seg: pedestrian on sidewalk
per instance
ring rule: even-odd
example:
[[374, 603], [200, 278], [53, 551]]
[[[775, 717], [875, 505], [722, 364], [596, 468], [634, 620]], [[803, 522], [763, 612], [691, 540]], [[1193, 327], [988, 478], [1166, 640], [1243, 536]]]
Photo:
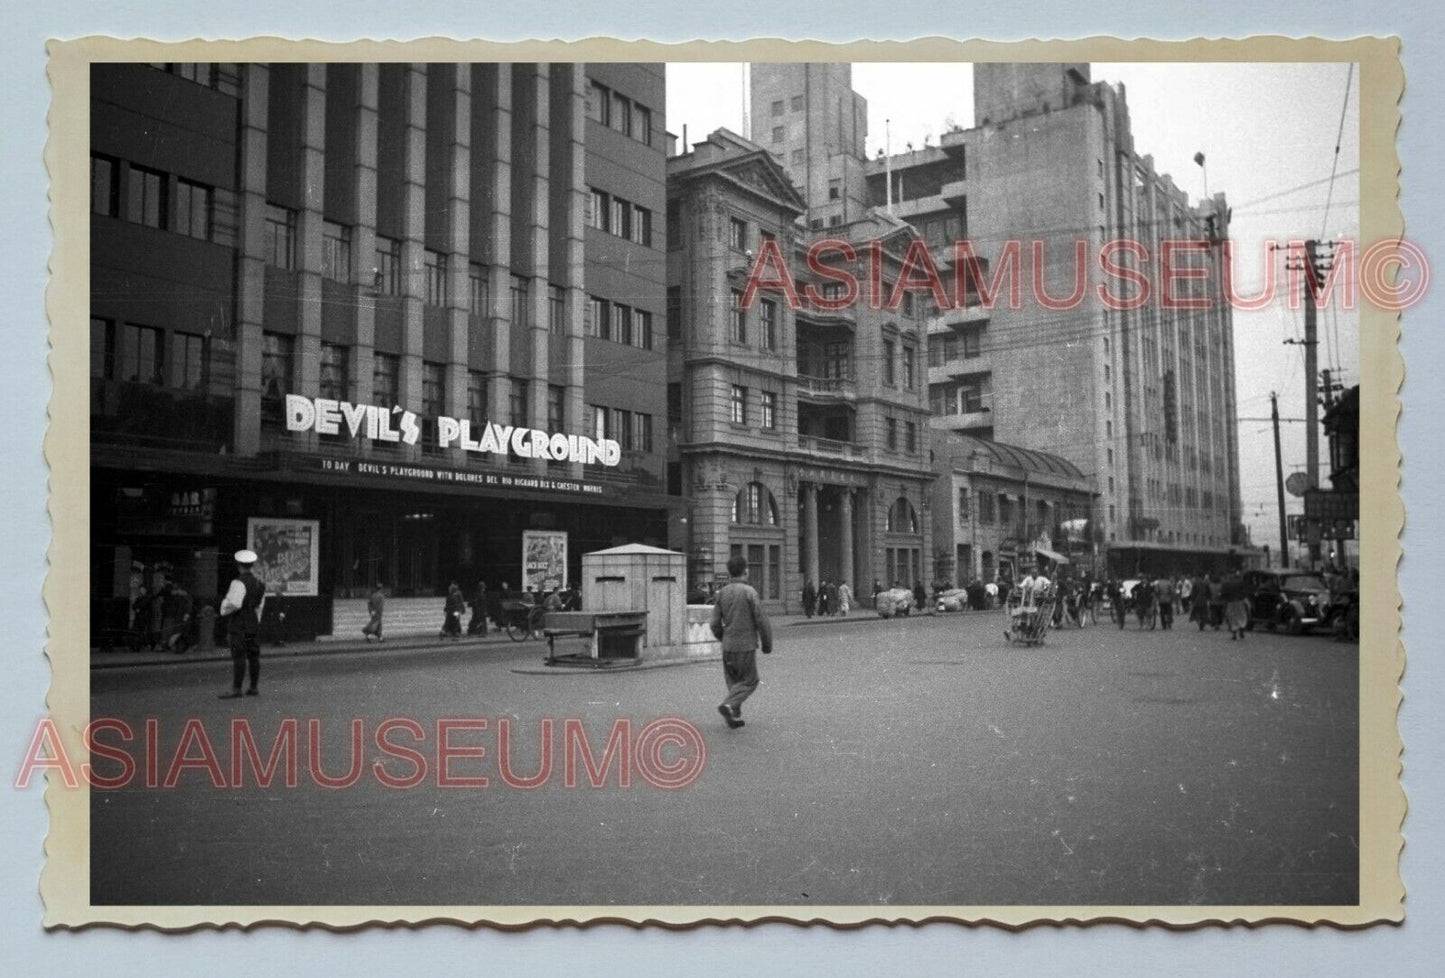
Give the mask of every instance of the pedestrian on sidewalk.
[[813, 617], [816, 609], [818, 595], [811, 580], [805, 580], [802, 592], [802, 603], [805, 616], [810, 619]]
[[838, 586], [838, 611], [841, 616], [847, 616], [854, 601], [854, 597], [851, 588], [847, 582], [843, 581]]
[[227, 619], [229, 643], [233, 667], [233, 684], [231, 693], [219, 697], [225, 699], [241, 698], [243, 681], [249, 668], [249, 686], [244, 695], [258, 696], [260, 650], [258, 639], [259, 623], [266, 599], [265, 586], [253, 575], [253, 568], [258, 558], [254, 551], [241, 550], [234, 553], [237, 575], [232, 581], [219, 609], [220, 616]]
[[453, 580], [449, 586], [444, 606], [444, 623], [439, 637], [455, 640], [461, 638], [461, 616], [465, 608], [465, 601], [458, 585]]
[[731, 729], [745, 726], [741, 716], [741, 704], [756, 690], [760, 681], [757, 669], [756, 652], [760, 645], [764, 654], [771, 654], [773, 643], [771, 625], [756, 591], [748, 582], [748, 561], [742, 554], [735, 554], [727, 562], [730, 580], [719, 592], [714, 603], [710, 624], [712, 634], [722, 642], [724, 674], [728, 695], [717, 709]]
[[378, 581], [368, 599], [368, 611], [371, 618], [361, 631], [369, 643], [373, 638], [379, 642], [384, 641], [383, 630], [383, 619], [385, 603], [385, 584]]
[[471, 605], [471, 615], [467, 628], [467, 635], [487, 635], [487, 610], [486, 606], [487, 594], [486, 581], [478, 581]]
[[1220, 591], [1225, 604], [1224, 616], [1226, 624], [1230, 631], [1232, 640], [1243, 640], [1248, 626], [1249, 614], [1249, 607], [1242, 575], [1232, 572], [1221, 584]]

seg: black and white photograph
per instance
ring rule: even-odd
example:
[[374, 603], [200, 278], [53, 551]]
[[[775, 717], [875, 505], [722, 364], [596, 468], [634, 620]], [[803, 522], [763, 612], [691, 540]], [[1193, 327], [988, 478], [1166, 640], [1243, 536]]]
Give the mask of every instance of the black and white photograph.
[[89, 358], [89, 386], [56, 393], [84, 405], [86, 603], [69, 593], [89, 717], [31, 743], [20, 777], [70, 774], [84, 803], [82, 890], [67, 919], [135, 921], [187, 907], [201, 920], [327, 919], [324, 908], [483, 908], [467, 919], [649, 918], [901, 919], [1007, 919], [1011, 908], [1064, 908], [1016, 919], [1284, 919], [1366, 922], [1398, 916], [1398, 827], [1396, 774], [1362, 746], [1367, 677], [1386, 667], [1394, 636], [1393, 565], [1368, 550], [1398, 529], [1361, 494], [1394, 498], [1393, 447], [1362, 437], [1361, 417], [1390, 404], [1387, 320], [1412, 301], [1399, 239], [1382, 249], [1366, 213], [1369, 143], [1394, 80], [1359, 45], [1244, 60], [1190, 48], [1198, 60], [845, 60], [664, 61], [616, 60], [145, 60], [122, 44], [84, 59], [89, 324], [54, 321]]

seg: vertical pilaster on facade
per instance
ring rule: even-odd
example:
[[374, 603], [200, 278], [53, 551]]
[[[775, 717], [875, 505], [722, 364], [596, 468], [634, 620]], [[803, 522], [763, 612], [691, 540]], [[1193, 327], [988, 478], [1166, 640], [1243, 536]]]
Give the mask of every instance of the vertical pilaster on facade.
[[[521, 256], [523, 271], [530, 279], [527, 300], [530, 327], [530, 345], [528, 422], [535, 427], [545, 427], [549, 390], [549, 247], [548, 232], [550, 221], [550, 66], [546, 63], [537, 63], [528, 69], [528, 85], [535, 124], [527, 137], [533, 142], [531, 172], [523, 177], [530, 183], [524, 191], [527, 231], [525, 238], [528, 254]], [[530, 466], [540, 473], [546, 470], [546, 459], [536, 458]]]
[[[446, 413], [455, 418], [467, 417], [467, 368], [469, 360], [469, 254], [471, 143], [471, 74], [469, 66], [451, 64], [446, 70], [451, 77], [453, 130], [452, 151], [447, 177], [446, 301], [448, 329], [448, 352], [445, 381]], [[462, 449], [454, 448], [447, 453], [456, 461], [461, 461]]]
[[855, 594], [859, 583], [856, 576], [856, 563], [854, 545], [854, 502], [855, 488], [845, 487], [840, 495], [840, 534], [841, 578], [855, 588]]
[[[564, 425], [568, 433], [589, 433], [585, 413], [585, 239], [586, 163], [584, 137], [586, 124], [585, 86], [586, 80], [585, 65], [572, 64], [566, 67], [571, 89], [567, 132], [553, 136], [566, 139], [570, 156], [569, 186], [552, 188], [554, 194], [566, 194], [566, 224], [559, 231], [564, 236], [565, 267], [552, 270], [553, 282], [564, 290], [565, 316], [565, 336], [561, 341], [567, 344], [563, 414]], [[583, 475], [582, 463], [574, 463], [568, 466], [569, 477], [580, 479]]]
[[351, 279], [356, 300], [356, 334], [352, 354], [350, 386], [353, 400], [364, 405], [372, 402], [375, 330], [376, 218], [377, 200], [379, 64], [367, 63], [359, 66], [358, 99], [355, 109], [355, 160], [354, 169], [356, 212], [354, 216]]
[[496, 101], [485, 108], [492, 138], [493, 157], [480, 163], [489, 168], [492, 206], [486, 221], [492, 263], [488, 270], [490, 308], [488, 312], [492, 327], [493, 345], [488, 386], [491, 418], [501, 420], [510, 418], [510, 284], [511, 265], [512, 93], [512, 73], [508, 64], [496, 65]]
[[[403, 269], [401, 351], [398, 403], [408, 410], [419, 411], [422, 399], [423, 323], [423, 299], [426, 287], [424, 266], [426, 153], [426, 64], [408, 64], [404, 77], [405, 105], [401, 222], [402, 232], [401, 256]], [[408, 449], [408, 455], [417, 456], [423, 446], [419, 444]]]
[[239, 137], [239, 203], [240, 237], [238, 244], [237, 319], [235, 331], [235, 370], [236, 378], [233, 443], [237, 455], [255, 455], [260, 447], [260, 411], [265, 273], [265, 229], [268, 101], [268, 67], [262, 64], [245, 64], [242, 69], [241, 123]]
[[805, 578], [816, 586], [819, 582], [818, 503], [818, 486], [813, 483], [807, 483], [802, 486], [804, 507], [803, 550], [803, 562]]
[[[323, 214], [324, 208], [325, 146], [326, 64], [315, 63], [304, 66], [301, 99], [300, 146], [301, 206], [298, 216], [297, 280], [299, 295], [293, 386], [302, 391], [316, 391], [320, 385]], [[310, 431], [296, 436], [309, 448], [314, 448], [317, 435]]]

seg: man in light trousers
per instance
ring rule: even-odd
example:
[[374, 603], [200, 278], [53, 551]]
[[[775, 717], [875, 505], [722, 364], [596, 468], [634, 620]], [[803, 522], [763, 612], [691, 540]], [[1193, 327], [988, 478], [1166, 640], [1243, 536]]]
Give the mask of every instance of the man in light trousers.
[[741, 717], [741, 705], [756, 689], [760, 682], [756, 662], [756, 651], [760, 645], [764, 654], [771, 654], [773, 642], [770, 622], [762, 607], [757, 591], [747, 582], [748, 561], [741, 554], [731, 556], [727, 565], [731, 580], [719, 592], [715, 600], [710, 624], [713, 635], [721, 640], [725, 679], [729, 693], [718, 709], [729, 727], [735, 729], [745, 725]]

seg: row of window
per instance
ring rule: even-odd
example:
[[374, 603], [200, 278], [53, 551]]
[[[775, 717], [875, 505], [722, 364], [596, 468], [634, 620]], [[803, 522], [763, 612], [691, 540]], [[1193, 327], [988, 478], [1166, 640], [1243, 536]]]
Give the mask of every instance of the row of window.
[[92, 317], [90, 321], [91, 378], [168, 387], [180, 390], [203, 391], [208, 383], [209, 341], [205, 336], [177, 331], [170, 333], [168, 344], [166, 332], [159, 328]]
[[589, 78], [586, 91], [586, 112], [588, 117], [637, 141], [649, 146], [653, 146], [652, 112], [648, 107]]
[[202, 62], [204, 63], [147, 63], [151, 67], [183, 79], [234, 96], [240, 94], [240, 76], [235, 64]]
[[653, 213], [651, 209], [628, 201], [623, 198], [595, 188], [589, 188], [585, 219], [588, 226], [650, 248], [653, 243]]
[[[981, 355], [981, 340], [983, 332], [981, 328], [972, 328], [961, 334], [950, 333], [942, 337], [931, 338], [928, 344], [928, 359], [930, 367], [939, 367], [947, 363], [976, 358]], [[1108, 369], [1106, 365], [1106, 381], [1108, 378]]]
[[584, 315], [584, 330], [588, 336], [649, 350], [654, 348], [653, 316], [650, 311], [631, 307], [595, 296], [589, 296]]
[[[894, 340], [886, 338], [883, 342], [883, 382], [886, 387], [898, 387], [898, 352], [899, 344]], [[916, 350], [910, 344], [903, 344], [901, 348], [902, 358], [902, 372], [903, 388], [907, 390], [915, 390], [917, 381], [916, 358]]]
[[[771, 300], [760, 300], [756, 303], [758, 324], [758, 344], [761, 349], [774, 350], [778, 349], [778, 304]], [[733, 343], [746, 345], [749, 341], [749, 310], [744, 307], [742, 290], [733, 289], [730, 296], [729, 329], [729, 338]], [[679, 292], [678, 297], [679, 319], [681, 311]]]
[[624, 451], [652, 452], [654, 448], [653, 416], [648, 413], [598, 405], [590, 405], [593, 438], [616, 440]]
[[[908, 453], [915, 453], [918, 449], [918, 427], [915, 421], [905, 421], [903, 425], [903, 450]], [[896, 452], [899, 448], [899, 424], [897, 419], [893, 417], [885, 417], [885, 443], [888, 450]]]
[[[738, 425], [748, 425], [750, 414], [750, 390], [745, 386], [731, 384], [729, 406], [731, 423]], [[774, 430], [777, 426], [777, 393], [769, 391], [759, 391], [758, 396], [758, 427], [764, 430]]]
[[156, 229], [171, 231], [196, 239], [234, 247], [237, 235], [237, 198], [234, 191], [211, 186], [100, 154], [91, 154], [91, 209], [94, 214], [117, 218]]

